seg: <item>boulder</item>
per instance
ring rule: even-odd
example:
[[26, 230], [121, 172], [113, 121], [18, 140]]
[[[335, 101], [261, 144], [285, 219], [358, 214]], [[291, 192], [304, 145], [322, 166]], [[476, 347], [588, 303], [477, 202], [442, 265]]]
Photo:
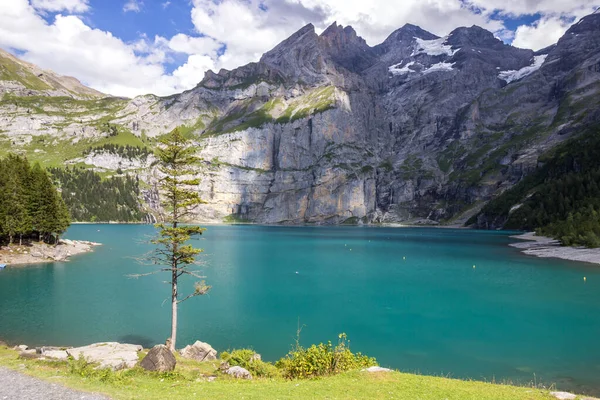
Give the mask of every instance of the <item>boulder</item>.
[[57, 360], [66, 360], [68, 359], [68, 355], [67, 351], [63, 350], [49, 350], [41, 353], [43, 357], [52, 359]]
[[262, 359], [261, 355], [258, 353], [254, 353], [250, 358], [249, 362], [257, 361], [261, 361]]
[[573, 394], [566, 392], [551, 392], [550, 394], [554, 397], [559, 400], [573, 400], [577, 398], [577, 396]]
[[18, 350], [23, 351], [27, 350], [30, 348], [26, 345], [22, 344], [22, 345], [15, 346], [14, 350]]
[[241, 379], [252, 379], [252, 377], [249, 371], [239, 366], [234, 366], [229, 368], [224, 372], [227, 374], [236, 378]]
[[149, 371], [153, 371], [164, 372], [173, 371], [176, 365], [176, 361], [175, 357], [168, 347], [164, 345], [156, 345], [151, 349], [141, 362], [140, 365], [143, 368]]
[[43, 253], [37, 250], [32, 250], [30, 254], [31, 256], [36, 258], [40, 258], [44, 257]]
[[196, 341], [193, 345], [189, 345], [179, 351], [183, 358], [196, 360], [197, 361], [211, 361], [217, 359], [217, 351], [208, 344], [200, 341]]
[[82, 357], [89, 362], [99, 363], [99, 368], [110, 368], [114, 370], [129, 368], [133, 368], [138, 363], [138, 353], [142, 350], [142, 346], [130, 344], [122, 344], [114, 342], [107, 342], [103, 343], [97, 343], [87, 346], [69, 349], [67, 351], [68, 355], [76, 359]]
[[392, 372], [392, 370], [387, 368], [385, 368], [378, 366], [374, 366], [361, 370], [363, 371], [372, 373], [379, 372]]

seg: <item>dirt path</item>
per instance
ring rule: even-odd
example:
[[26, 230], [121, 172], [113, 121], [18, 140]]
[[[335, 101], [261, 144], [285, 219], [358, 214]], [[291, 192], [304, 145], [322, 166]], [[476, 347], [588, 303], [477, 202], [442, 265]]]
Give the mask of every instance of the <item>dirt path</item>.
[[52, 383], [28, 376], [18, 372], [5, 368], [0, 367], [0, 400], [76, 400], [111, 400], [104, 396], [72, 390], [55, 383]]

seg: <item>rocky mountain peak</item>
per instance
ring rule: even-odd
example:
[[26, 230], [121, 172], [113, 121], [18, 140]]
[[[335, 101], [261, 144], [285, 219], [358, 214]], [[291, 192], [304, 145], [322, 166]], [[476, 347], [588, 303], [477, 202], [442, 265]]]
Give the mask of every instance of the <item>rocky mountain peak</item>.
[[357, 34], [353, 27], [349, 26], [344, 27], [334, 22], [320, 35], [323, 41], [334, 46], [340, 47], [344, 47], [350, 45], [368, 46], [363, 38], [357, 35]]
[[321, 34], [319, 39], [320, 45], [332, 60], [346, 69], [353, 72], [359, 72], [369, 67], [373, 62], [375, 55], [371, 48], [362, 37], [358, 36], [355, 30], [350, 26], [343, 27], [334, 22]]
[[447, 42], [451, 45], [460, 47], [464, 47], [466, 46], [474, 48], [484, 47], [493, 48], [500, 48], [504, 46], [503, 42], [495, 37], [492, 32], [475, 25], [471, 27], [461, 27], [454, 30], [448, 36]]
[[600, 31], [600, 13], [597, 9], [593, 14], [588, 15], [584, 17], [578, 22], [572, 26], [567, 30], [567, 34], [579, 34], [591, 32], [596, 32]]
[[429, 32], [424, 30], [418, 26], [411, 24], [405, 24], [404, 26], [391, 33], [386, 39], [380, 46], [386, 48], [395, 45], [399, 42], [403, 42], [410, 43], [414, 42], [415, 38], [426, 40], [434, 40], [439, 38], [439, 37]]

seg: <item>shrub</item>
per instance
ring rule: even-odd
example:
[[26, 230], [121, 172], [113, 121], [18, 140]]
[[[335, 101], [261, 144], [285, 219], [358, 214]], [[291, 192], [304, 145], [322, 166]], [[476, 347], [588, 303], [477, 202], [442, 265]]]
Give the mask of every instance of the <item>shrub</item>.
[[221, 360], [228, 363], [231, 366], [239, 366], [248, 370], [253, 376], [258, 377], [273, 378], [280, 375], [279, 371], [272, 363], [265, 362], [260, 359], [255, 359], [256, 351], [249, 349], [239, 349], [229, 352], [221, 352]]
[[322, 343], [305, 348], [301, 346], [297, 343], [294, 349], [285, 357], [281, 359], [275, 364], [282, 372], [283, 376], [290, 379], [299, 378], [304, 379], [332, 375], [351, 370], [377, 365], [375, 358], [369, 357], [360, 353], [352, 353], [349, 347], [349, 341], [345, 333], [339, 335], [338, 344], [334, 347], [330, 341], [326, 344]]

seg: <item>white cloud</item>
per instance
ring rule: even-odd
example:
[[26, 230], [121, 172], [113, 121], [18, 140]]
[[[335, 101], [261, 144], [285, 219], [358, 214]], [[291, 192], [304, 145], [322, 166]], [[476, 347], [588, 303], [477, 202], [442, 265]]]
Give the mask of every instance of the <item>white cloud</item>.
[[[351, 26], [372, 45], [380, 43], [392, 32], [406, 23], [413, 23], [442, 37], [458, 26], [480, 25], [505, 40], [514, 39], [514, 45], [538, 49], [557, 41], [574, 19], [592, 12], [600, 0], [403, 0], [400, 7], [398, 1], [380, 0], [214, 0], [191, 0], [190, 17], [197, 33], [180, 33], [170, 37], [149, 38], [142, 34], [137, 41], [127, 43], [109, 32], [92, 28], [76, 15], [56, 15], [53, 20], [46, 21], [48, 13], [81, 13], [89, 11], [89, 0], [0, 0], [0, 47], [21, 50], [26, 60], [62, 74], [75, 76], [90, 86], [107, 93], [129, 96], [148, 93], [166, 95], [192, 88], [202, 79], [206, 69], [234, 68], [259, 59], [261, 55], [309, 22], [313, 23], [319, 33], [334, 21]], [[543, 17], [532, 26], [521, 26], [514, 32], [507, 30], [500, 16], [516, 17], [537, 12]], [[124, 11], [139, 12], [145, 6], [142, 0], [124, 0]], [[168, 8], [171, 1], [156, 2], [159, 7]], [[176, 65], [172, 73], [167, 72], [168, 65]]]
[[515, 33], [515, 37], [512, 44], [517, 47], [538, 50], [544, 48], [557, 42], [559, 38], [563, 35], [570, 25], [566, 23], [559, 18], [546, 18], [541, 19], [532, 25], [531, 26], [523, 25], [518, 27]]
[[[133, 43], [126, 43], [110, 33], [87, 26], [78, 16], [70, 15], [66, 16], [58, 14], [51, 23], [46, 22], [26, 0], [13, 0], [9, 2], [0, 2], [0, 47], [16, 49], [24, 52], [22, 58], [47, 69], [51, 69], [61, 74], [75, 76], [87, 85], [106, 93], [131, 97], [141, 94], [151, 93], [166, 95], [185, 90], [196, 85], [203, 77], [203, 69], [215, 67], [206, 60], [216, 56], [215, 49], [219, 47], [204, 38], [207, 49], [203, 50], [198, 41], [190, 41], [190, 46], [198, 53], [188, 57], [188, 60], [171, 74], [166, 73], [164, 65], [173, 51], [170, 47], [170, 41], [159, 36], [151, 40], [144, 37]], [[185, 39], [178, 36], [174, 43], [187, 43]], [[204, 52], [211, 56], [203, 56]]]
[[58, 12], [65, 11], [73, 13], [81, 13], [89, 11], [89, 0], [32, 0], [31, 2], [32, 6], [39, 10], [46, 11], [54, 12]]
[[139, 0], [129, 0], [124, 4], [123, 8], [123, 12], [134, 12], [138, 13], [140, 12], [142, 7], [143, 7], [143, 2]]

